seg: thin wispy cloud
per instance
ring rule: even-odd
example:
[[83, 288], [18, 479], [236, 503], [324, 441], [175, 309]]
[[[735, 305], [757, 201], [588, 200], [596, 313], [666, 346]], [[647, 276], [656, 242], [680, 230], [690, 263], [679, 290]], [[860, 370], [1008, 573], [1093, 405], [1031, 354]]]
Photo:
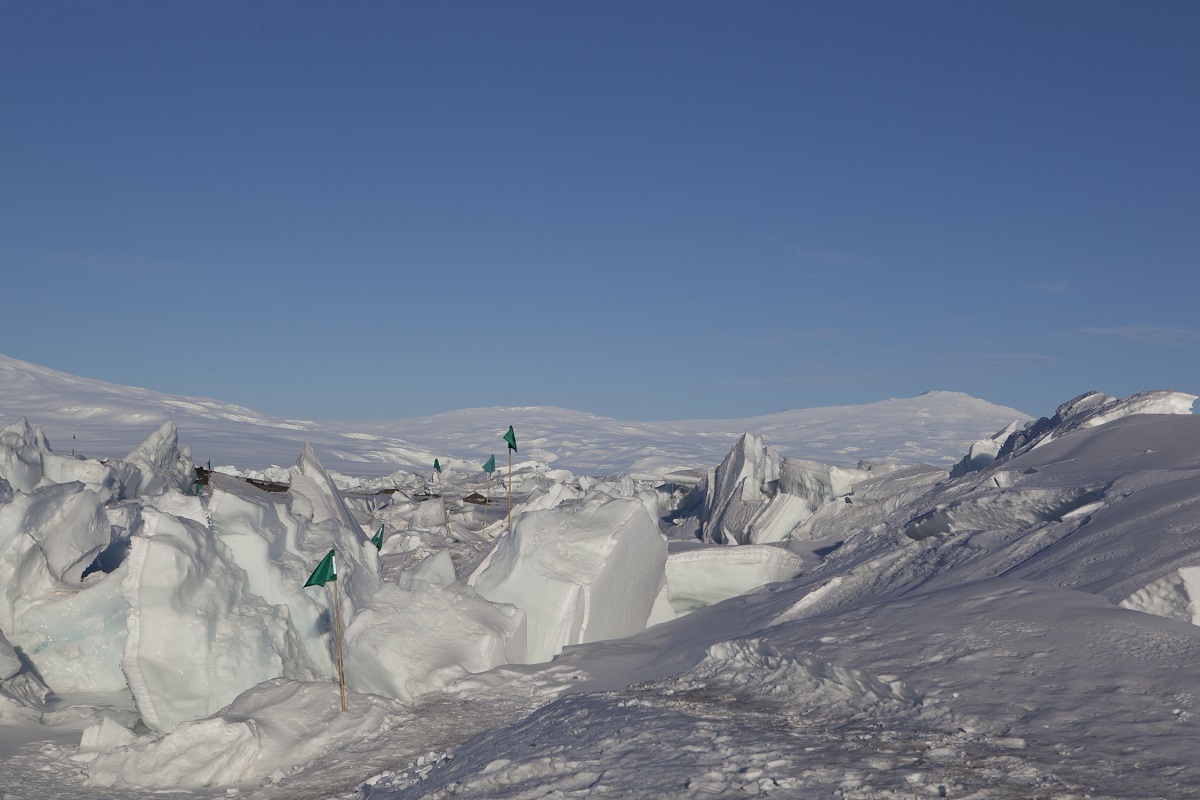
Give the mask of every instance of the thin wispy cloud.
[[1159, 346], [1186, 346], [1200, 343], [1200, 329], [1162, 326], [1116, 326], [1114, 327], [1095, 327], [1083, 328], [1080, 332], [1088, 335], [1109, 336], [1121, 338], [1137, 343]]

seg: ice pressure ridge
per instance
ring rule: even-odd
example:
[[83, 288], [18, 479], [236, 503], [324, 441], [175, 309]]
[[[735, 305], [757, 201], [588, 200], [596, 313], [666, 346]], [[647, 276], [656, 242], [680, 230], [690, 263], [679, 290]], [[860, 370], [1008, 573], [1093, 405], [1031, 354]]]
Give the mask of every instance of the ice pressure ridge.
[[[452, 503], [448, 516], [429, 493], [434, 477], [406, 474], [391, 481], [392, 494], [346, 491], [363, 485], [329, 474], [309, 446], [287, 474], [287, 492], [270, 494], [219, 471], [197, 497], [189, 454], [168, 422], [123, 460], [103, 462], [55, 453], [41, 433], [23, 420], [0, 432], [0, 714], [44, 715], [49, 693], [129, 692], [136, 715], [100, 713], [80, 743], [96, 785], [183, 786], [238, 783], [296, 756], [283, 725], [269, 722], [304, 697], [327, 704], [336, 668], [329, 592], [302, 586], [313, 565], [332, 547], [337, 553], [347, 681], [352, 691], [387, 698], [366, 709], [362, 737], [421, 697], [508, 664], [544, 662], [575, 645], [637, 634], [773, 581], [808, 587], [778, 620], [802, 619], [871, 597], [1003, 575], [1092, 592], [1124, 607], [1195, 622], [1197, 558], [1180, 545], [1180, 532], [1194, 531], [1197, 463], [1175, 443], [1195, 438], [1190, 395], [1158, 391], [1120, 400], [1090, 393], [1061, 406], [1053, 417], [979, 441], [953, 473], [923, 465], [865, 464], [853, 469], [782, 457], [757, 436], [747, 435], [692, 488], [621, 478], [585, 478], [531, 463], [519, 466], [512, 532], [494, 514], [481, 537], [477, 509]], [[920, 702], [918, 691], [797, 651], [784, 660], [833, 687], [848, 686], [878, 701]], [[1104, 557], [1134, 525], [1161, 533], [1139, 535], [1139, 570], [1121, 570]], [[767, 644], [734, 644], [710, 650], [738, 663], [777, 658]], [[391, 533], [378, 552], [364, 526], [381, 522]], [[445, 478], [465, 490], [476, 476], [458, 473]]]

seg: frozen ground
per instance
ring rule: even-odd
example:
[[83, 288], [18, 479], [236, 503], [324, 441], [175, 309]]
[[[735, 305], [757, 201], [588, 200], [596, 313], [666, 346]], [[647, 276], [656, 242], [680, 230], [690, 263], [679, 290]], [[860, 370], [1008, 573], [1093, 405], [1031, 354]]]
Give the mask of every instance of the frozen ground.
[[[466, 412], [432, 445], [413, 433], [414, 450], [449, 466], [360, 480], [328, 472], [320, 444], [294, 446], [294, 467], [269, 472], [290, 486], [271, 494], [221, 472], [195, 495], [189, 458], [172, 425], [149, 418], [139, 440], [107, 459], [74, 458], [6, 415], [0, 445], [0, 788], [4, 799], [212, 797], [284, 798], [783, 797], [902, 798], [1182, 798], [1200, 796], [1200, 766], [1194, 754], [1200, 650], [1200, 429], [1189, 394], [1154, 391], [1122, 400], [1087, 393], [1031, 426], [999, 433], [1011, 420], [956, 394], [916, 398], [931, 408], [986, 409], [954, 450], [937, 450], [932, 420], [912, 411], [911, 444], [938, 456], [860, 464], [775, 445], [783, 429], [726, 427], [719, 454], [685, 443], [654, 468], [620, 439], [603, 453], [605, 421], [592, 420], [571, 434], [567, 412], [541, 430], [532, 416], [518, 420], [511, 532], [507, 520], [506, 461], [492, 478], [488, 517], [464, 496], [490, 490], [478, 453], [503, 452], [507, 421], [479, 422], [489, 412]], [[588, 477], [525, 451], [551, 451], [555, 437], [588, 442], [591, 463], [611, 465]], [[340, 709], [331, 605], [335, 586], [344, 636], [348, 710]], [[318, 560], [331, 548], [338, 553], [338, 580], [323, 587], [301, 587]], [[3, 410], [39, 420], [5, 385]], [[143, 393], [113, 389], [113, 408], [148, 402]], [[852, 431], [851, 408], [829, 417], [828, 430]], [[51, 393], [65, 406], [71, 378], [57, 376]], [[869, 429], [883, 404], [863, 407], [859, 429]], [[845, 435], [842, 450], [883, 437]], [[380, 524], [387, 534], [380, 550], [368, 541]], [[488, 434], [467, 446], [475, 424]], [[438, 452], [457, 436], [463, 449]]]

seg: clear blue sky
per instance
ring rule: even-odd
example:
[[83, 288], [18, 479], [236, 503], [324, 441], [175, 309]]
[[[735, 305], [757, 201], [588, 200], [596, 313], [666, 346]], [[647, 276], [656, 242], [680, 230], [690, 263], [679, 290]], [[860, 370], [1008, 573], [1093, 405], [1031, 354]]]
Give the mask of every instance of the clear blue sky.
[[337, 419], [397, 418], [492, 405], [557, 405], [628, 419], [731, 417], [956, 389], [1037, 415], [1093, 387], [1119, 396], [1157, 387], [1200, 393], [1200, 3], [1192, 2], [343, 2], [0, 2], [0, 352], [76, 374], [173, 393], [208, 396], [284, 416]]

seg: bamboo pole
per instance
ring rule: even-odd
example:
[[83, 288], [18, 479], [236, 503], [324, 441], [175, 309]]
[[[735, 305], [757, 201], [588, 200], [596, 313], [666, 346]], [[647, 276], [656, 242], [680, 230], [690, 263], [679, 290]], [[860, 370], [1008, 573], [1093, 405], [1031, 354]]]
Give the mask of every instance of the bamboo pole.
[[341, 633], [339, 593], [336, 579], [332, 581], [335, 600], [335, 623], [337, 634], [337, 642], [338, 662], [340, 686], [341, 698], [341, 708], [342, 712], [347, 711], [346, 702], [344, 672], [343, 663]]
[[508, 497], [507, 520], [507, 530], [511, 532], [512, 486], [512, 451], [511, 447], [508, 451]]
[[435, 478], [439, 487], [439, 493], [443, 510], [444, 524], [447, 529], [447, 534], [451, 533], [450, 532], [444, 494], [444, 486], [440, 479], [440, 471], [435, 471]]
[[481, 530], [481, 544], [486, 544], [487, 511], [490, 500], [490, 479], [491, 473], [487, 472], [487, 495], [485, 499], [484, 510], [483, 527]]

